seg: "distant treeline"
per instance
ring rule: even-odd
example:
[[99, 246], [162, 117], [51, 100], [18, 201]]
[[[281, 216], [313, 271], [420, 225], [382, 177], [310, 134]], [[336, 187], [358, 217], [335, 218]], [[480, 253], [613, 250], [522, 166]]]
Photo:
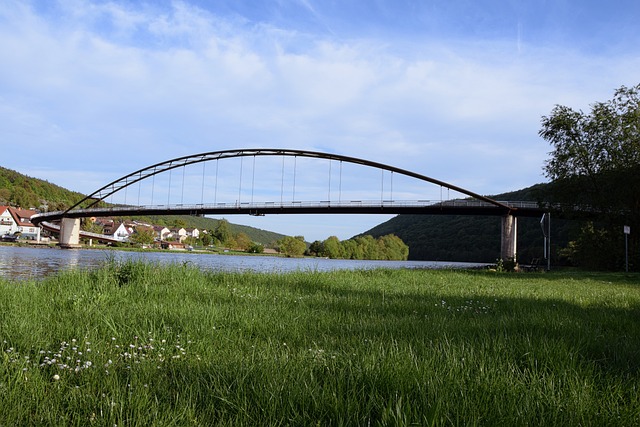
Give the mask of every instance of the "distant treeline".
[[407, 260], [409, 253], [409, 248], [397, 235], [390, 234], [375, 238], [370, 235], [358, 236], [348, 240], [340, 241], [337, 237], [332, 236], [323, 241], [314, 241], [308, 249], [308, 253], [312, 255], [337, 259], [398, 260]]

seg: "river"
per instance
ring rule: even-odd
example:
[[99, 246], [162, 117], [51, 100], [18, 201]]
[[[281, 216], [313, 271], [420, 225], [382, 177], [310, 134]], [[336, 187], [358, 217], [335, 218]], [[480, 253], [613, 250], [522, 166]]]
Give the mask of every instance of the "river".
[[90, 249], [63, 249], [47, 247], [28, 247], [5, 245], [0, 245], [0, 277], [16, 280], [41, 279], [62, 270], [75, 268], [86, 269], [97, 268], [108, 259], [125, 260], [144, 260], [161, 264], [177, 263], [181, 264], [185, 262], [205, 270], [270, 272], [313, 271], [324, 271], [354, 269], [397, 268], [434, 269], [441, 268], [471, 268], [484, 265], [475, 263], [420, 261], [381, 261], [359, 260], [340, 260], [317, 258], [290, 258], [270, 256], [250, 256], [171, 251], [163, 252], [138, 252]]

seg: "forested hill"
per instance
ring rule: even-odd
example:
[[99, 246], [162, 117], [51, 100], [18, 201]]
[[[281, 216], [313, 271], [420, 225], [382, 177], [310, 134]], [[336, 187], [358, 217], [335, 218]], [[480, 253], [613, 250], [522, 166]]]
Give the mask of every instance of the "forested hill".
[[[402, 239], [409, 247], [409, 259], [414, 260], [486, 262], [495, 262], [500, 255], [501, 231], [501, 218], [484, 216], [440, 215], [400, 215], [363, 233], [377, 237], [389, 234], [394, 234]], [[518, 260], [527, 264], [532, 258], [543, 258], [543, 237], [539, 218], [518, 218]], [[521, 190], [492, 196], [495, 200], [512, 201], [537, 201], [545, 195], [546, 184], [538, 184]], [[566, 246], [570, 232], [579, 225], [568, 221], [552, 220], [552, 245], [554, 249]]]
[[[81, 193], [71, 191], [47, 181], [27, 176], [16, 171], [0, 167], [0, 205], [4, 205], [20, 207], [27, 209], [46, 209], [50, 211], [65, 209], [84, 197]], [[178, 224], [187, 228], [194, 228], [212, 230], [216, 228], [218, 220], [204, 217], [186, 216], [157, 216], [146, 218], [138, 218], [153, 224], [172, 227]], [[234, 224], [230, 224], [231, 231], [235, 234], [242, 232], [246, 234], [255, 242], [263, 244], [269, 244], [285, 237], [281, 234], [246, 226]]]
[[6, 205], [20, 207], [27, 209], [44, 209], [46, 205], [48, 210], [59, 210], [71, 205], [85, 196], [80, 193], [73, 192], [64, 188], [40, 179], [29, 177], [13, 170], [0, 167], [0, 205]]

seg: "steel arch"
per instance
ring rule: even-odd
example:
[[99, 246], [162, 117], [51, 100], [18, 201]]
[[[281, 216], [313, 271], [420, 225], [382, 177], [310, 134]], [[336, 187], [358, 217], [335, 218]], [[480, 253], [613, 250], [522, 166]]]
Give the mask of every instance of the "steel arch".
[[87, 201], [92, 202], [82, 209], [90, 208], [115, 193], [131, 185], [155, 175], [188, 165], [228, 158], [259, 156], [277, 156], [302, 157], [341, 161], [380, 169], [400, 174], [447, 188], [493, 205], [504, 210], [506, 214], [513, 210], [511, 206], [446, 182], [407, 170], [384, 164], [359, 158], [335, 154], [313, 151], [290, 149], [253, 148], [251, 149], [239, 149], [216, 151], [185, 156], [172, 159], [143, 168], [122, 177], [102, 187], [84, 198], [66, 210], [61, 216], [64, 216]]

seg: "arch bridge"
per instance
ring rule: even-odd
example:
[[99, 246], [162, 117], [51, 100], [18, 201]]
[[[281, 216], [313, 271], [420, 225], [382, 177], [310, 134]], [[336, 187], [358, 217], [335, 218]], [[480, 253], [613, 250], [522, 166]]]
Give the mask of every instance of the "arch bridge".
[[364, 159], [315, 151], [258, 148], [215, 151], [179, 157], [143, 168], [110, 182], [79, 201], [66, 210], [35, 215], [31, 219], [34, 224], [55, 229], [51, 222], [62, 221], [59, 229], [61, 246], [72, 247], [79, 243], [80, 232], [80, 218], [108, 216], [177, 215], [229, 215], [246, 214], [260, 216], [271, 214], [386, 214], [489, 215], [502, 217], [502, 245], [501, 254], [503, 258], [516, 257], [516, 216], [538, 216], [545, 211], [536, 203], [499, 201], [455, 185], [404, 169]]

